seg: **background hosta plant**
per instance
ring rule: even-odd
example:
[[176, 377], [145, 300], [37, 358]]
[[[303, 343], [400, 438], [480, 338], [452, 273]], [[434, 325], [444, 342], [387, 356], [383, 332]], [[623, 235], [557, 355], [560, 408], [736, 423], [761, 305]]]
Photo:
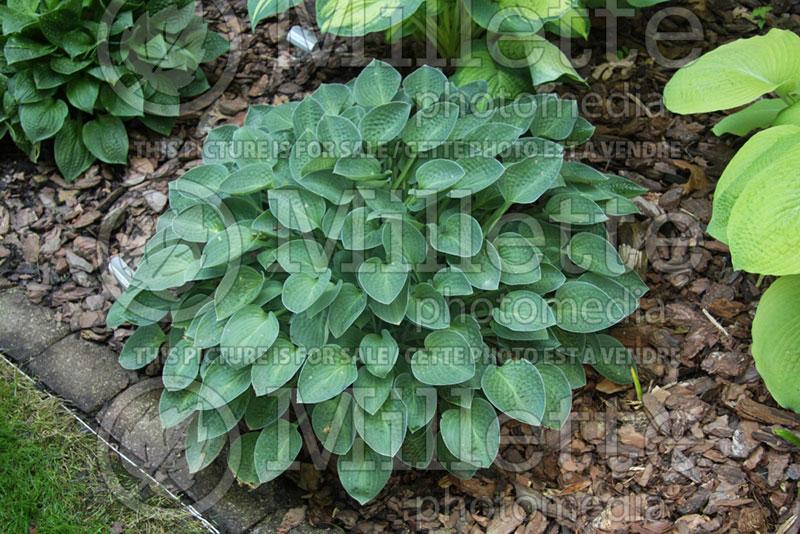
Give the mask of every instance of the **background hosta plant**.
[[[464, 62], [452, 79], [458, 86], [482, 79], [488, 83], [490, 93], [495, 96], [514, 97], [535, 86], [561, 79], [584, 82], [561, 50], [543, 37], [545, 30], [561, 36], [587, 38], [590, 24], [588, 12], [583, 1], [547, 0], [318, 0], [316, 4], [317, 23], [323, 33], [354, 37], [385, 30], [390, 41], [412, 35], [421, 41], [431, 43], [442, 58], [461, 58]], [[301, 0], [248, 0], [248, 11], [253, 28], [264, 18], [284, 11], [299, 4]], [[643, 8], [666, 0], [633, 0], [630, 5]], [[598, 7], [607, 7], [603, 1]]]
[[[694, 113], [715, 111], [750, 105], [720, 121], [713, 130], [716, 134], [731, 133], [744, 136], [755, 129], [766, 128], [751, 137], [739, 150], [725, 169], [716, 187], [713, 204], [713, 215], [707, 230], [710, 235], [729, 245], [734, 268], [757, 273], [782, 276], [763, 295], [753, 323], [753, 354], [758, 370], [776, 401], [785, 407], [800, 413], [800, 390], [795, 379], [800, 369], [800, 268], [800, 121], [800, 37], [790, 31], [773, 29], [766, 35], [736, 41], [722, 46], [679, 70], [666, 86], [664, 96], [665, 105], [676, 113]], [[778, 97], [754, 100], [773, 93]]]
[[[323, 85], [305, 100], [275, 107], [251, 106], [243, 126], [227, 125], [211, 130], [203, 148], [204, 164], [187, 172], [170, 185], [170, 208], [162, 217], [131, 282], [107, 316], [111, 327], [128, 322], [138, 326], [119, 357], [124, 368], [141, 368], [156, 359], [163, 344], [170, 346], [163, 370], [162, 421], [168, 428], [190, 418], [185, 453], [192, 471], [205, 467], [220, 453], [231, 429], [247, 430], [232, 444], [227, 462], [240, 480], [254, 485], [272, 480], [291, 465], [303, 444], [298, 426], [310, 414], [310, 427], [324, 450], [338, 456], [338, 473], [345, 490], [362, 503], [374, 498], [390, 477], [393, 457], [415, 468], [428, 468], [434, 457], [456, 476], [467, 477], [493, 463], [501, 440], [498, 411], [531, 425], [561, 428], [570, 412], [572, 389], [585, 385], [584, 363], [616, 382], [632, 382], [633, 358], [618, 341], [601, 332], [633, 312], [646, 287], [621, 261], [605, 231], [606, 216], [636, 211], [628, 198], [643, 192], [637, 185], [579, 163], [563, 161], [563, 145], [581, 144], [594, 129], [576, 114], [576, 104], [545, 93], [506, 103], [491, 101], [484, 81], [457, 88], [439, 71], [426, 66], [404, 78], [389, 65], [375, 60], [351, 83]], [[294, 399], [298, 418], [287, 416]]]
[[107, 163], [123, 164], [127, 161], [128, 139], [124, 121], [135, 118], [154, 130], [168, 136], [179, 111], [180, 97], [198, 96], [210, 86], [199, 64], [218, 57], [228, 49], [228, 40], [214, 32], [210, 32], [202, 18], [195, 15], [195, 0], [114, 1], [109, 4], [100, 0], [3, 0], [0, 9], [2, 28], [0, 62], [0, 139], [7, 134], [34, 161], [38, 161], [42, 141], [54, 139], [54, 157], [59, 170], [67, 181], [72, 181], [98, 159]]

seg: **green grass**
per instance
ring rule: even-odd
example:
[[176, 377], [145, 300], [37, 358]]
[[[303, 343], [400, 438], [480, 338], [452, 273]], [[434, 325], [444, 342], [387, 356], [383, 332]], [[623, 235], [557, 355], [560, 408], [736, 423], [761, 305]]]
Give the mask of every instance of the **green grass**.
[[[97, 439], [60, 407], [58, 401], [38, 390], [4, 361], [0, 360], [0, 534], [79, 534], [112, 533], [174, 534], [207, 532], [191, 515], [166, 496], [152, 493], [145, 501], [149, 506], [136, 511], [119, 502], [104, 484], [99, 467], [98, 454], [103, 450]], [[123, 487], [133, 488], [137, 481], [125, 473], [119, 459], [111, 464]]]

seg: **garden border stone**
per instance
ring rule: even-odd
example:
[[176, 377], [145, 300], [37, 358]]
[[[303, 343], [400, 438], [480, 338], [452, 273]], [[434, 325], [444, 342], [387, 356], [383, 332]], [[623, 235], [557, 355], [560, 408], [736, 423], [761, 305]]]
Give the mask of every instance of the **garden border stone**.
[[[141, 380], [136, 372], [125, 370], [117, 364], [118, 355], [105, 346], [83, 339], [77, 334], [70, 334], [69, 326], [61, 324], [49, 308], [30, 303], [24, 290], [9, 288], [0, 291], [0, 349], [50, 389], [88, 416], [94, 413], [100, 431], [118, 442], [122, 451], [134, 459], [145, 472], [185, 494], [193, 504], [201, 504], [207, 496], [204, 514], [224, 533], [237, 534], [274, 532], [286, 511], [293, 507], [302, 506], [304, 502], [282, 487], [283, 481], [277, 480], [250, 490], [238, 484], [225, 465], [225, 452], [208, 468], [198, 473], [191, 474], [184, 459], [182, 439], [187, 422], [166, 430], [161, 428], [158, 406], [161, 390], [159, 378]], [[299, 534], [323, 534], [331, 530], [312, 527], [305, 522], [290, 531]]]

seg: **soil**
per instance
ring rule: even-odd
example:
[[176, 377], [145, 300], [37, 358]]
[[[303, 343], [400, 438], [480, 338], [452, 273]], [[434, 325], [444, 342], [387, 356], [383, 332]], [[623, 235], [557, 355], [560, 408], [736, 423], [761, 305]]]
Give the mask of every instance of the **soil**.
[[[800, 429], [800, 417], [776, 407], [756, 372], [749, 351], [749, 330], [759, 297], [772, 280], [732, 270], [727, 247], [703, 232], [710, 218], [714, 184], [742, 139], [710, 133], [722, 114], [675, 116], [662, 106], [660, 94], [674, 69], [655, 63], [644, 39], [658, 6], [618, 20], [618, 45], [606, 51], [605, 19], [594, 19], [589, 43], [573, 42], [573, 50], [592, 50], [588, 64], [578, 69], [590, 86], [561, 85], [543, 89], [578, 98], [582, 114], [598, 127], [594, 138], [569, 156], [621, 175], [649, 188], [636, 202], [643, 214], [619, 219], [611, 225], [624, 257], [642, 273], [651, 288], [638, 311], [612, 332], [636, 353], [644, 392], [641, 402], [632, 387], [619, 387], [590, 372], [588, 385], [574, 393], [574, 416], [561, 432], [535, 429], [509, 419], [503, 426], [502, 462], [465, 482], [442, 472], [397, 471], [379, 497], [362, 508], [342, 491], [334, 471], [289, 473], [307, 493], [306, 518], [314, 525], [334, 524], [355, 532], [434, 531], [532, 534], [585, 531], [590, 532], [684, 533], [798, 531], [800, 454], [772, 433], [773, 427]], [[221, 97], [206, 109], [182, 119], [168, 139], [131, 126], [131, 155], [129, 167], [97, 164], [71, 185], [62, 181], [45, 155], [39, 164], [29, 163], [7, 138], [0, 143], [0, 284], [24, 287], [31, 301], [53, 307], [58, 318], [83, 337], [120, 349], [131, 330], [105, 328], [105, 314], [121, 289], [105, 268], [109, 257], [117, 253], [134, 266], [166, 205], [168, 182], [201, 162], [199, 150], [206, 132], [217, 124], [242, 123], [248, 105], [300, 100], [321, 82], [347, 81], [358, 69], [339, 65], [350, 56], [350, 43], [339, 38], [324, 44], [332, 49], [327, 66], [285, 42], [290, 26], [310, 20], [302, 10], [265, 20], [251, 34], [243, 0], [231, 3], [241, 26], [241, 58], [232, 83]], [[773, 1], [762, 30], [747, 15], [761, 3], [749, 0], [696, 0], [666, 5], [694, 15], [702, 27], [701, 40], [662, 42], [658, 49], [665, 58], [686, 58], [693, 47], [707, 51], [735, 38], [757, 35], [773, 27], [800, 28], [800, 4], [795, 0]], [[235, 21], [209, 5], [207, 15], [219, 31], [236, 31]], [[658, 31], [687, 31], [686, 17], [670, 16], [663, 21]], [[207, 69], [212, 81], [223, 75], [228, 54]], [[367, 40], [367, 50], [381, 50], [380, 39]], [[287, 527], [297, 520], [295, 508], [286, 515]]]

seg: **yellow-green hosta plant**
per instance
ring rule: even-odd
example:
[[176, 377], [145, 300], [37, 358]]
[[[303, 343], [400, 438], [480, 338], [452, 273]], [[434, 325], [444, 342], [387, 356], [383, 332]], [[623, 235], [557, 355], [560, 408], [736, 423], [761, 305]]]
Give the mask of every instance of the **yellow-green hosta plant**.
[[622, 263], [604, 228], [608, 216], [636, 211], [628, 198], [643, 192], [637, 185], [576, 162], [563, 162], [564, 145], [584, 143], [594, 130], [577, 115], [576, 103], [544, 93], [511, 102], [493, 102], [483, 81], [457, 89], [440, 71], [426, 66], [404, 78], [389, 65], [375, 60], [351, 83], [323, 85], [300, 103], [250, 107], [243, 127], [227, 125], [211, 130], [203, 147], [203, 162], [170, 184], [170, 209], [161, 217], [129, 286], [110, 310], [107, 323], [113, 328], [127, 322], [138, 326], [121, 353], [120, 364], [129, 369], [142, 368], [157, 358], [164, 343], [170, 346], [163, 368], [162, 422], [168, 428], [189, 419], [185, 456], [192, 471], [204, 468], [221, 452], [231, 430], [242, 431], [229, 448], [228, 465], [241, 481], [253, 485], [270, 481], [292, 465], [302, 446], [300, 424], [322, 445], [309, 444], [308, 450], [337, 455], [338, 476], [347, 492], [363, 504], [377, 495], [392, 473], [394, 459], [421, 470], [437, 464], [464, 478], [493, 463], [500, 447], [500, 413], [535, 426], [560, 428], [570, 414], [572, 390], [585, 384], [584, 362], [615, 382], [631, 383], [634, 361], [624, 345], [602, 331], [632, 313], [647, 286]]
[[761, 99], [722, 120], [714, 129], [716, 134], [729, 133], [744, 135], [755, 129], [764, 128], [749, 139], [729, 162], [717, 185], [713, 202], [713, 215], [707, 230], [710, 235], [729, 245], [734, 268], [762, 274], [782, 276], [763, 295], [753, 323], [753, 354], [758, 370], [776, 401], [785, 407], [800, 413], [800, 388], [796, 379], [800, 370], [800, 218], [800, 37], [790, 31], [773, 29], [766, 35], [735, 41], [720, 47], [679, 70], [665, 88], [664, 99], [666, 107], [675, 113], [699, 113], [735, 108], [774, 93], [777, 98]]

